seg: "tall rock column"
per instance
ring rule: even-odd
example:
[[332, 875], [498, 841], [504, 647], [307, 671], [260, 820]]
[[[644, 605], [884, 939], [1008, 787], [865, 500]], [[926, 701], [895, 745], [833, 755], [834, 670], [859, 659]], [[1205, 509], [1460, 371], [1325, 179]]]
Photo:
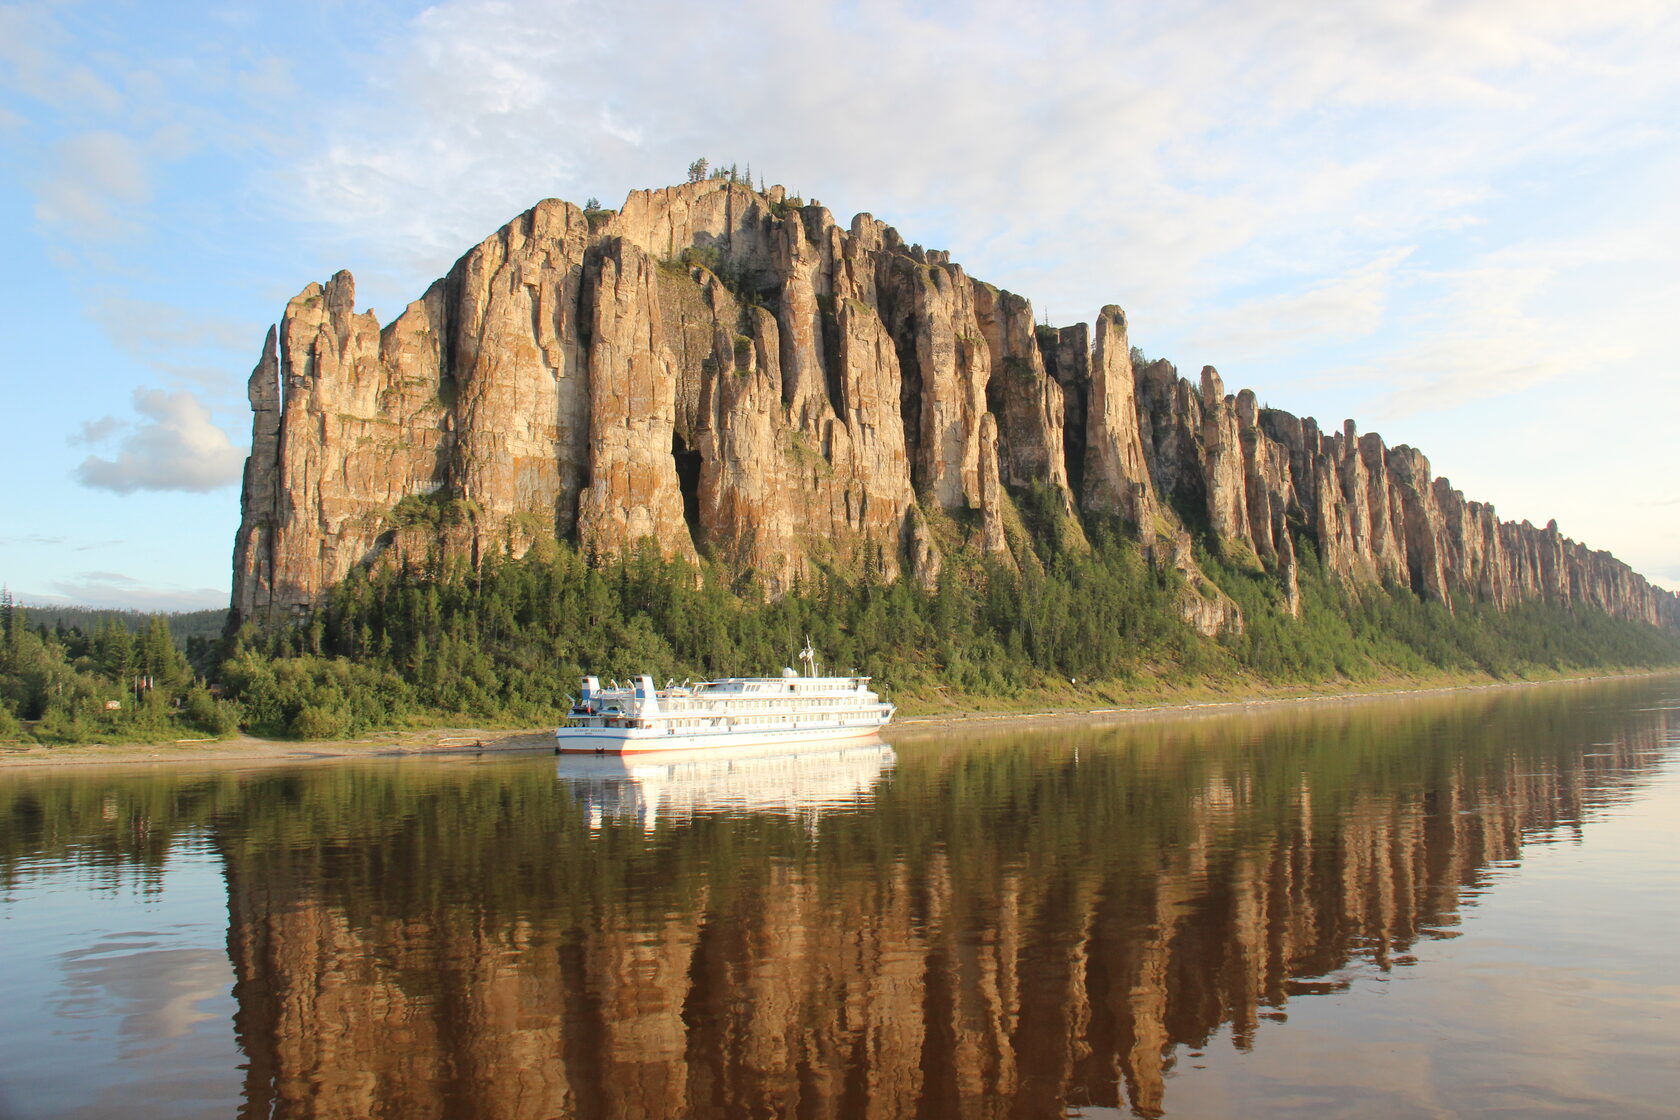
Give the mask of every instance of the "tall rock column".
[[1046, 483], [1060, 491], [1064, 511], [1071, 514], [1074, 508], [1069, 488], [1063, 423], [1067, 411], [1062, 386], [1048, 374], [1038, 342], [1031, 303], [1023, 297], [976, 282], [974, 292], [977, 317], [991, 355], [991, 377], [986, 389], [988, 408], [998, 418], [1000, 473], [1007, 485], [1022, 487]]
[[1409, 581], [1409, 564], [1404, 527], [1404, 514], [1393, 506], [1386, 451], [1380, 434], [1366, 433], [1359, 437], [1358, 455], [1363, 466], [1367, 485], [1369, 524], [1367, 536], [1373, 566], [1378, 580], [1404, 583]]
[[1364, 458], [1359, 452], [1359, 439], [1355, 422], [1350, 419], [1344, 421], [1341, 437], [1332, 437], [1333, 455], [1339, 471], [1349, 543], [1355, 577], [1368, 582], [1374, 579], [1375, 573], [1371, 542], [1370, 482]]
[[844, 297], [836, 301], [835, 328], [843, 439], [827, 439], [828, 457], [837, 475], [856, 480], [856, 487], [845, 490], [847, 520], [853, 532], [877, 542], [896, 534], [901, 547], [882, 556], [885, 577], [896, 578], [901, 570], [897, 553], [909, 557], [913, 574], [926, 585], [937, 579], [938, 556], [921, 523], [912, 491], [903, 428], [899, 419], [900, 371], [894, 343], [874, 309], [855, 297]]
[[272, 549], [278, 499], [278, 448], [281, 420], [281, 404], [276, 327], [269, 327], [261, 357], [250, 376], [247, 396], [253, 412], [252, 448], [244, 467], [241, 498], [241, 523], [235, 540], [232, 608], [239, 622], [267, 617], [272, 598], [274, 574]]
[[1420, 597], [1450, 605], [1451, 601], [1439, 546], [1441, 517], [1435, 503], [1428, 460], [1418, 450], [1400, 444], [1388, 452], [1387, 459], [1392, 489], [1403, 522], [1411, 586]]
[[[410, 386], [384, 364], [380, 328], [372, 313], [354, 313], [354, 277], [342, 270], [325, 285], [311, 284], [289, 303], [278, 333], [278, 374], [284, 391], [273, 456], [276, 496], [269, 554], [273, 561], [268, 614], [312, 605], [321, 594], [374, 552], [386, 528], [385, 514], [404, 497], [440, 488], [439, 454], [444, 439], [441, 401], [436, 398], [436, 382]], [[237, 592], [234, 600], [253, 600], [250, 592]]]
[[664, 554], [694, 560], [697, 556], [685, 517], [673, 453], [677, 379], [663, 342], [656, 285], [657, 264], [645, 253], [620, 237], [603, 246], [586, 283], [592, 342], [588, 365], [591, 390], [589, 468], [591, 482], [579, 498], [578, 539], [583, 549], [603, 553], [625, 552], [640, 539], [653, 537]]
[[1062, 390], [1063, 410], [1061, 426], [1067, 484], [1071, 495], [1082, 495], [1086, 457], [1087, 415], [1091, 384], [1091, 359], [1090, 332], [1087, 324], [1079, 323], [1046, 335], [1040, 348], [1044, 368]]
[[921, 263], [908, 256], [893, 256], [888, 274], [892, 286], [887, 291], [900, 323], [898, 343], [907, 398], [914, 398], [915, 425], [908, 433], [913, 482], [917, 490], [948, 511], [979, 507], [980, 446], [979, 420], [986, 411], [986, 387], [992, 376], [991, 357], [976, 321], [972, 285], [957, 267]]
[[[717, 323], [714, 362], [728, 358], [702, 385], [695, 445], [701, 457], [698, 496], [700, 522], [705, 526], [708, 555], [736, 573], [754, 572], [772, 597], [786, 593], [803, 570], [801, 545], [794, 519], [797, 515], [797, 462], [788, 462], [788, 434], [779, 427], [779, 333], [772, 313], [762, 307], [750, 309], [751, 336], [733, 336], [722, 322]], [[713, 297], [722, 303], [722, 294], [713, 289]]]
[[1223, 383], [1214, 367], [1203, 367], [1200, 380], [1201, 441], [1207, 509], [1210, 527], [1221, 542], [1239, 541], [1249, 544], [1250, 538], [1241, 442], [1235, 409], [1225, 396]]
[[1295, 496], [1288, 449], [1267, 436], [1260, 424], [1258, 403], [1254, 393], [1245, 389], [1236, 397], [1236, 417], [1242, 450], [1247, 512], [1252, 543], [1259, 558], [1275, 572], [1283, 586], [1290, 614], [1298, 615], [1300, 602], [1298, 571], [1293, 541], [1286, 517]]
[[552, 199], [538, 205], [462, 258], [451, 273], [447, 285], [456, 297], [451, 365], [455, 385], [459, 438], [455, 444], [452, 483], [456, 495], [473, 503], [478, 513], [478, 548], [506, 543], [519, 555], [536, 539], [550, 539], [571, 529], [587, 463], [589, 405], [586, 360], [581, 344], [580, 302], [588, 224], [579, 208]]
[[1125, 316], [1117, 306], [1107, 305], [1098, 316], [1091, 365], [1091, 384], [1087, 409], [1083, 504], [1087, 512], [1119, 514], [1138, 527], [1147, 541], [1152, 536], [1156, 500], [1140, 434], [1132, 364]]
[[814, 433], [835, 414], [829, 396], [824, 350], [824, 329], [819, 297], [827, 296], [831, 290], [826, 277], [819, 230], [811, 232], [798, 211], [790, 212], [785, 218], [777, 248], [778, 267], [783, 280], [777, 315], [780, 352], [781, 394], [795, 425]]
[[1011, 564], [1002, 514], [1002, 504], [1004, 500], [999, 472], [998, 428], [995, 416], [989, 412], [982, 415], [980, 424], [981, 466], [979, 485], [979, 506], [981, 514], [981, 548], [984, 553], [998, 557]]

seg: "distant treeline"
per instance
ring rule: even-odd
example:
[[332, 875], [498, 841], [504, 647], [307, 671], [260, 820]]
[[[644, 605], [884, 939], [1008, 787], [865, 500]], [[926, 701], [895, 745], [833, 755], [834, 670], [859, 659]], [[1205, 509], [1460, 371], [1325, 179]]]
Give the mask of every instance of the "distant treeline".
[[84, 634], [92, 634], [105, 625], [114, 623], [137, 635], [149, 630], [154, 618], [162, 617], [169, 633], [178, 647], [185, 651], [190, 641], [196, 638], [211, 644], [221, 637], [228, 614], [225, 608], [170, 612], [161, 615], [135, 610], [122, 610], [77, 606], [24, 604], [31, 624], [58, 631], [78, 630]]
[[1183, 589], [1177, 572], [1152, 568], [1122, 534], [1097, 532], [1089, 549], [1042, 544], [1020, 569], [955, 556], [934, 589], [824, 574], [771, 603], [716, 570], [663, 559], [650, 544], [623, 557], [595, 563], [561, 543], [544, 542], [521, 559], [493, 557], [477, 569], [445, 560], [352, 575], [306, 620], [265, 632], [252, 627], [185, 658], [159, 617], [138, 635], [112, 621], [91, 633], [38, 626], [34, 612], [13, 611], [0, 660], [0, 735], [58, 742], [245, 730], [265, 736], [332, 738], [374, 729], [448, 720], [538, 727], [558, 720], [583, 673], [623, 678], [647, 671], [659, 680], [777, 672], [809, 634], [830, 670], [871, 674], [895, 696], [928, 707], [978, 700], [1110, 696], [1180, 685], [1232, 686], [1468, 674], [1507, 678], [1542, 672], [1680, 664], [1680, 635], [1590, 610], [1532, 603], [1502, 612], [1484, 604], [1426, 604], [1402, 586], [1354, 593], [1324, 574], [1308, 540], [1299, 541], [1301, 617], [1288, 615], [1274, 581], [1198, 555], [1203, 570], [1243, 607], [1245, 632], [1209, 640], [1180, 620], [1175, 604]]

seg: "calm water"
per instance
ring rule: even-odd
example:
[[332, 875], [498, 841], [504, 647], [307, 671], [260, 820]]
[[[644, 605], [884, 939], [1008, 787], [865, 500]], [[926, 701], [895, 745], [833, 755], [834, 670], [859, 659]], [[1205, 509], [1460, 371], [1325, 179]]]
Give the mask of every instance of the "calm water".
[[593, 759], [386, 760], [216, 773], [158, 769], [0, 776], [0, 1117], [61, 1117], [1294, 1116], [1675, 1116], [1680, 1094], [1680, 677], [1108, 727], [963, 730], [802, 757], [632, 765]]

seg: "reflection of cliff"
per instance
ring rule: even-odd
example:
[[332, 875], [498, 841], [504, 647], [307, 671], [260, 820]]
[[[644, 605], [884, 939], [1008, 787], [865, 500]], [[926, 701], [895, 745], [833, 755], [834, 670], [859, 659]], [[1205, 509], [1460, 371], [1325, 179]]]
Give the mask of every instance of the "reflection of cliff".
[[[1071, 733], [1067, 738], [901, 746], [895, 776], [862, 811], [832, 814], [815, 834], [785, 816], [698, 816], [646, 832], [639, 821], [602, 820], [596, 829], [565, 791], [527, 786], [528, 768], [460, 789], [443, 783], [378, 833], [353, 835], [317, 806], [310, 827], [265, 839], [258, 827], [225, 842], [241, 1041], [249, 1057], [248, 1116], [1062, 1116], [1070, 1105], [1122, 1106], [1148, 1116], [1163, 1110], [1174, 1049], [1228, 1029], [1239, 1046], [1264, 1044], [1257, 1025], [1294, 995], [1333, 988], [1346, 968], [1390, 968], [1417, 939], [1453, 922], [1463, 894], [1540, 832], [1579, 827], [1639, 756], [1658, 750], [1662, 716], [1595, 712], [1560, 690], [1444, 703], [1348, 708], [1340, 713]], [[288, 794], [302, 811], [312, 804], [307, 780]]]

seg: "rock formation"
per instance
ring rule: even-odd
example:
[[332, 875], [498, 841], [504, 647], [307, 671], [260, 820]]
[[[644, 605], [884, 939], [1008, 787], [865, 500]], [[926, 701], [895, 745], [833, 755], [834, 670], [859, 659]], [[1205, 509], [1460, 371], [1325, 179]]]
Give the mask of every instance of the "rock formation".
[[267, 621], [304, 611], [356, 567], [439, 542], [474, 563], [492, 549], [520, 555], [539, 539], [561, 537], [594, 554], [618, 553], [651, 538], [665, 555], [710, 561], [778, 596], [819, 566], [934, 584], [943, 565], [940, 524], [973, 534], [973, 548], [1009, 564], [1015, 497], [1044, 487], [1076, 544], [1098, 519], [1123, 525], [1153, 561], [1184, 572], [1183, 615], [1206, 634], [1242, 627], [1239, 610], [1196, 569], [1193, 535], [1230, 565], [1271, 572], [1294, 608], [1298, 540], [1309, 540], [1328, 571], [1354, 586], [1393, 581], [1450, 607], [1456, 596], [1508, 606], [1528, 599], [1587, 604], [1623, 618], [1680, 627], [1680, 601], [1613, 558], [1533, 525], [1500, 522], [1489, 505], [1463, 499], [1417, 450], [1258, 406], [1251, 391], [1230, 395], [1211, 366], [1194, 385], [1161, 360], [1135, 367], [1122, 311], [1105, 307], [1094, 329], [1036, 327], [1029, 301], [972, 279], [943, 252], [924, 250], [865, 213], [843, 230], [823, 207], [718, 179], [630, 195], [619, 212], [584, 211], [558, 199], [541, 202], [473, 249], [385, 328], [354, 309], [354, 282], [346, 271], [292, 299], [249, 381], [254, 430], [234, 559], [234, 618]]

